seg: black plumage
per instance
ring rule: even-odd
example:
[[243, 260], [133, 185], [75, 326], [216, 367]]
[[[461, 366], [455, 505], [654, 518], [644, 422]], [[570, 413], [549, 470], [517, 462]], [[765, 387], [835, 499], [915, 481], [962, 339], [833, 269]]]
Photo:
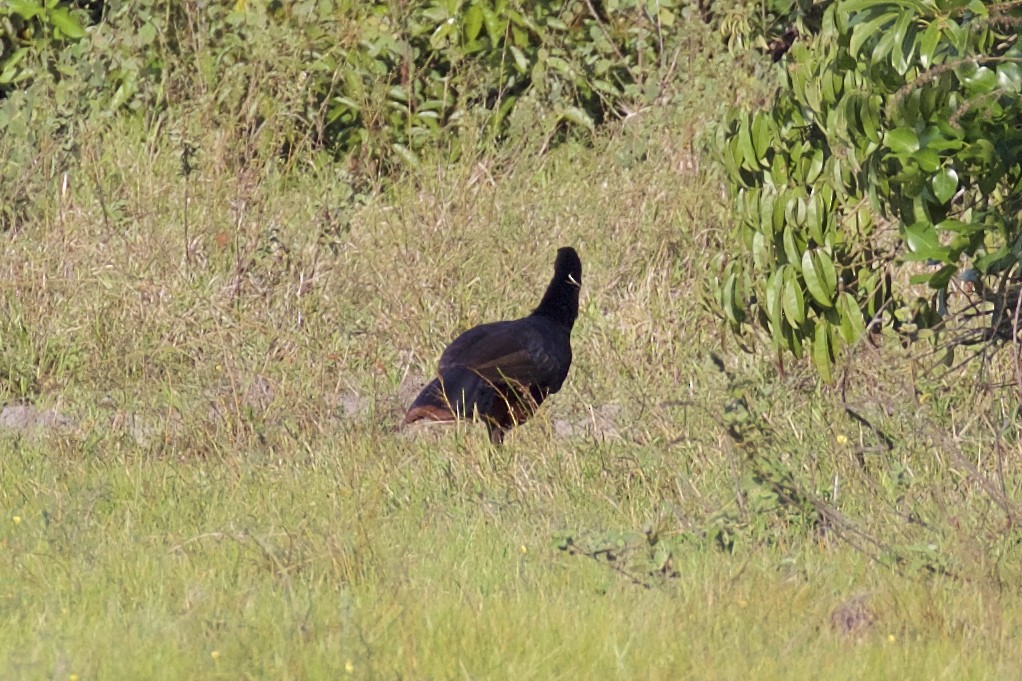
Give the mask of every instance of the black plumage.
[[559, 391], [567, 375], [572, 361], [570, 335], [577, 316], [581, 281], [581, 261], [572, 247], [558, 249], [554, 275], [538, 307], [529, 315], [520, 319], [490, 323], [474, 327], [459, 336], [445, 349], [440, 358], [437, 378], [425, 386], [406, 413], [405, 424], [420, 420], [449, 421], [476, 415], [487, 424], [492, 442], [500, 444], [506, 431], [530, 417], [548, 396]]

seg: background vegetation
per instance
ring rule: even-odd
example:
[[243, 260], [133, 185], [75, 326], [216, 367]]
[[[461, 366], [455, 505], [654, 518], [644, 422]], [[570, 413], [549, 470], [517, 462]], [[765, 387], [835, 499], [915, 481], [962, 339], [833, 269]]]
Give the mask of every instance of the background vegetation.
[[[21, 0], [0, 6], [0, 239], [0, 562], [0, 676], [7, 678], [736, 678], [1010, 678], [1020, 666], [1018, 400], [1013, 333], [981, 335], [984, 361], [944, 366], [921, 328], [940, 302], [910, 236], [931, 230], [869, 184], [916, 181], [934, 235], [925, 258], [1010, 281], [1014, 272], [943, 261], [948, 220], [984, 222], [965, 259], [1010, 242], [1015, 167], [1006, 161], [996, 186], [969, 182], [948, 195], [947, 177], [983, 176], [959, 155], [998, 125], [1009, 133], [1014, 104], [1009, 6], [911, 7], [912, 55], [851, 44], [859, 16], [890, 19], [889, 3], [710, 5], [663, 2], [65, 2]], [[565, 388], [498, 450], [478, 425], [397, 429], [401, 414], [450, 338], [471, 325], [528, 312], [547, 283], [556, 246], [574, 243], [584, 259], [583, 307], [574, 337], [576, 360]], [[984, 97], [989, 114], [958, 117], [976, 138], [917, 159], [896, 107], [933, 82], [945, 98]], [[880, 301], [903, 326], [860, 340], [872, 318], [850, 252], [879, 240], [881, 227], [890, 238], [884, 295], [922, 290], [917, 320]], [[857, 106], [887, 101], [871, 137], [860, 107], [837, 145], [830, 136], [837, 96], [807, 107], [798, 86], [837, 72], [833, 59], [859, 80]], [[937, 43], [976, 15], [989, 17], [966, 41], [1000, 84], [987, 93], [963, 87], [960, 57], [922, 49], [928, 20], [942, 27]], [[819, 224], [801, 213], [797, 198], [814, 196], [817, 158], [844, 187]], [[776, 231], [746, 197], [769, 186], [797, 195]], [[815, 364], [774, 354], [802, 337]], [[877, 158], [847, 166], [859, 143]]]
[[[729, 264], [718, 293], [726, 318], [738, 330], [748, 321], [769, 330], [775, 347], [801, 355], [807, 347], [818, 369], [828, 378], [837, 350], [860, 339], [868, 326], [873, 337], [885, 331], [913, 339], [935, 335], [950, 367], [957, 347], [984, 346], [972, 355], [988, 362], [994, 349], [1019, 338], [1017, 317], [1022, 207], [1022, 140], [1016, 128], [1022, 108], [1022, 49], [1016, 32], [1022, 17], [1014, 3], [851, 1], [827, 4], [814, 31], [802, 20], [798, 26], [812, 38], [795, 42], [771, 109], [736, 115], [720, 130], [719, 151], [733, 185], [736, 211], [741, 223], [745, 254]], [[747, 321], [745, 311], [755, 298], [755, 310]], [[925, 262], [923, 269], [904, 265]]]

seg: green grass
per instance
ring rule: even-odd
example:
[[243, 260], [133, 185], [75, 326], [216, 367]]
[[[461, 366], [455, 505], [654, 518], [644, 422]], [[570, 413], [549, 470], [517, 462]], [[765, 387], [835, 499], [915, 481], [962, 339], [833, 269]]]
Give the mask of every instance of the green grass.
[[[598, 562], [556, 551], [548, 537], [561, 528], [627, 524], [648, 499], [600, 500], [596, 482], [589, 500], [574, 483], [551, 482], [550, 496], [518, 491], [526, 471], [504, 465], [487, 480], [471, 482], [472, 449], [449, 444], [450, 470], [429, 459], [412, 443], [391, 441], [386, 449], [372, 449], [364, 435], [354, 433], [304, 461], [227, 466], [221, 461], [180, 462], [119, 456], [103, 461], [25, 446], [5, 452], [3, 490], [17, 500], [18, 523], [7, 517], [1, 535], [5, 557], [3, 645], [8, 678], [77, 673], [79, 677], [212, 678], [228, 677], [317, 678], [344, 674], [348, 664], [356, 677], [503, 678], [651, 677], [861, 678], [865, 676], [1003, 678], [1017, 668], [1020, 621], [1014, 597], [973, 584], [895, 579], [841, 543], [806, 541], [779, 551], [760, 549], [733, 555], [695, 545], [675, 557], [679, 576], [640, 588]], [[866, 595], [877, 621], [859, 635], [848, 637], [830, 628], [831, 612], [854, 595]]]
[[[720, 185], [693, 148], [727, 93], [723, 86], [686, 110], [649, 112], [592, 141], [541, 151], [543, 136], [525, 137], [509, 151], [435, 161], [359, 205], [330, 164], [311, 156], [297, 169], [236, 167], [231, 138], [197, 111], [182, 110], [175, 122], [202, 150], [194, 174], [182, 177], [178, 147], [127, 119], [104, 123], [83, 152], [83, 167], [55, 176], [28, 221], [5, 233], [0, 278], [0, 399], [55, 409], [74, 420], [72, 427], [0, 434], [0, 678], [283, 678], [1004, 679], [1022, 666], [1017, 516], [1020, 483], [1010, 434], [998, 436], [1011, 401], [960, 382], [913, 383], [913, 362], [899, 348], [861, 349], [847, 363], [847, 402], [896, 445], [888, 451], [875, 430], [845, 413], [840, 394], [795, 362], [781, 376], [768, 358], [743, 353], [702, 303], [717, 255], [734, 247]], [[576, 359], [565, 388], [495, 450], [480, 425], [397, 429], [403, 407], [432, 370], [445, 342], [473, 324], [522, 315], [535, 306], [549, 278], [556, 246], [575, 244], [585, 264], [582, 309], [573, 340]]]

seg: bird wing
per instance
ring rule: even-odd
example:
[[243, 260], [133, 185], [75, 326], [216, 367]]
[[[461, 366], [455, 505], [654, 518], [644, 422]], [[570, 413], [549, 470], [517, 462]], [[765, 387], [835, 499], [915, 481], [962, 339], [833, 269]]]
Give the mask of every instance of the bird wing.
[[439, 367], [441, 375], [456, 367], [468, 367], [489, 381], [498, 382], [513, 381], [526, 386], [538, 385], [558, 390], [563, 381], [571, 361], [570, 345], [566, 334], [546, 322], [532, 316], [517, 320], [485, 324], [469, 330], [454, 340], [441, 356]]

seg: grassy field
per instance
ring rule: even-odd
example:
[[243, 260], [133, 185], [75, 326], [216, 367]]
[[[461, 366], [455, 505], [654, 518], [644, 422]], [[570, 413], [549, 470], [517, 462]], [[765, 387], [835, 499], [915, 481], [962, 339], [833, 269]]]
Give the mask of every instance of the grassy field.
[[[0, 679], [422, 678], [1010, 679], [1022, 668], [1016, 427], [1007, 395], [973, 388], [969, 376], [933, 381], [901, 347], [863, 348], [842, 364], [843, 388], [819, 385], [806, 366], [743, 352], [703, 303], [720, 254], [732, 248], [724, 191], [699, 143], [733, 86], [724, 62], [703, 66], [689, 106], [645, 112], [583, 144], [548, 147], [542, 134], [526, 135], [503, 150], [429, 161], [389, 189], [354, 202], [343, 171], [313, 154], [291, 167], [236, 161], [238, 139], [196, 106], [157, 123], [112, 119], [82, 144], [82, 165], [64, 172], [54, 151], [51, 183], [23, 223], [4, 232], [0, 270], [0, 402], [31, 405], [38, 424], [0, 430]], [[495, 450], [481, 426], [398, 428], [400, 416], [451, 337], [477, 323], [523, 315], [537, 304], [561, 245], [575, 245], [584, 262], [582, 308], [573, 339], [576, 359], [565, 388]], [[180, 173], [182, 136], [199, 148], [194, 173]]]

